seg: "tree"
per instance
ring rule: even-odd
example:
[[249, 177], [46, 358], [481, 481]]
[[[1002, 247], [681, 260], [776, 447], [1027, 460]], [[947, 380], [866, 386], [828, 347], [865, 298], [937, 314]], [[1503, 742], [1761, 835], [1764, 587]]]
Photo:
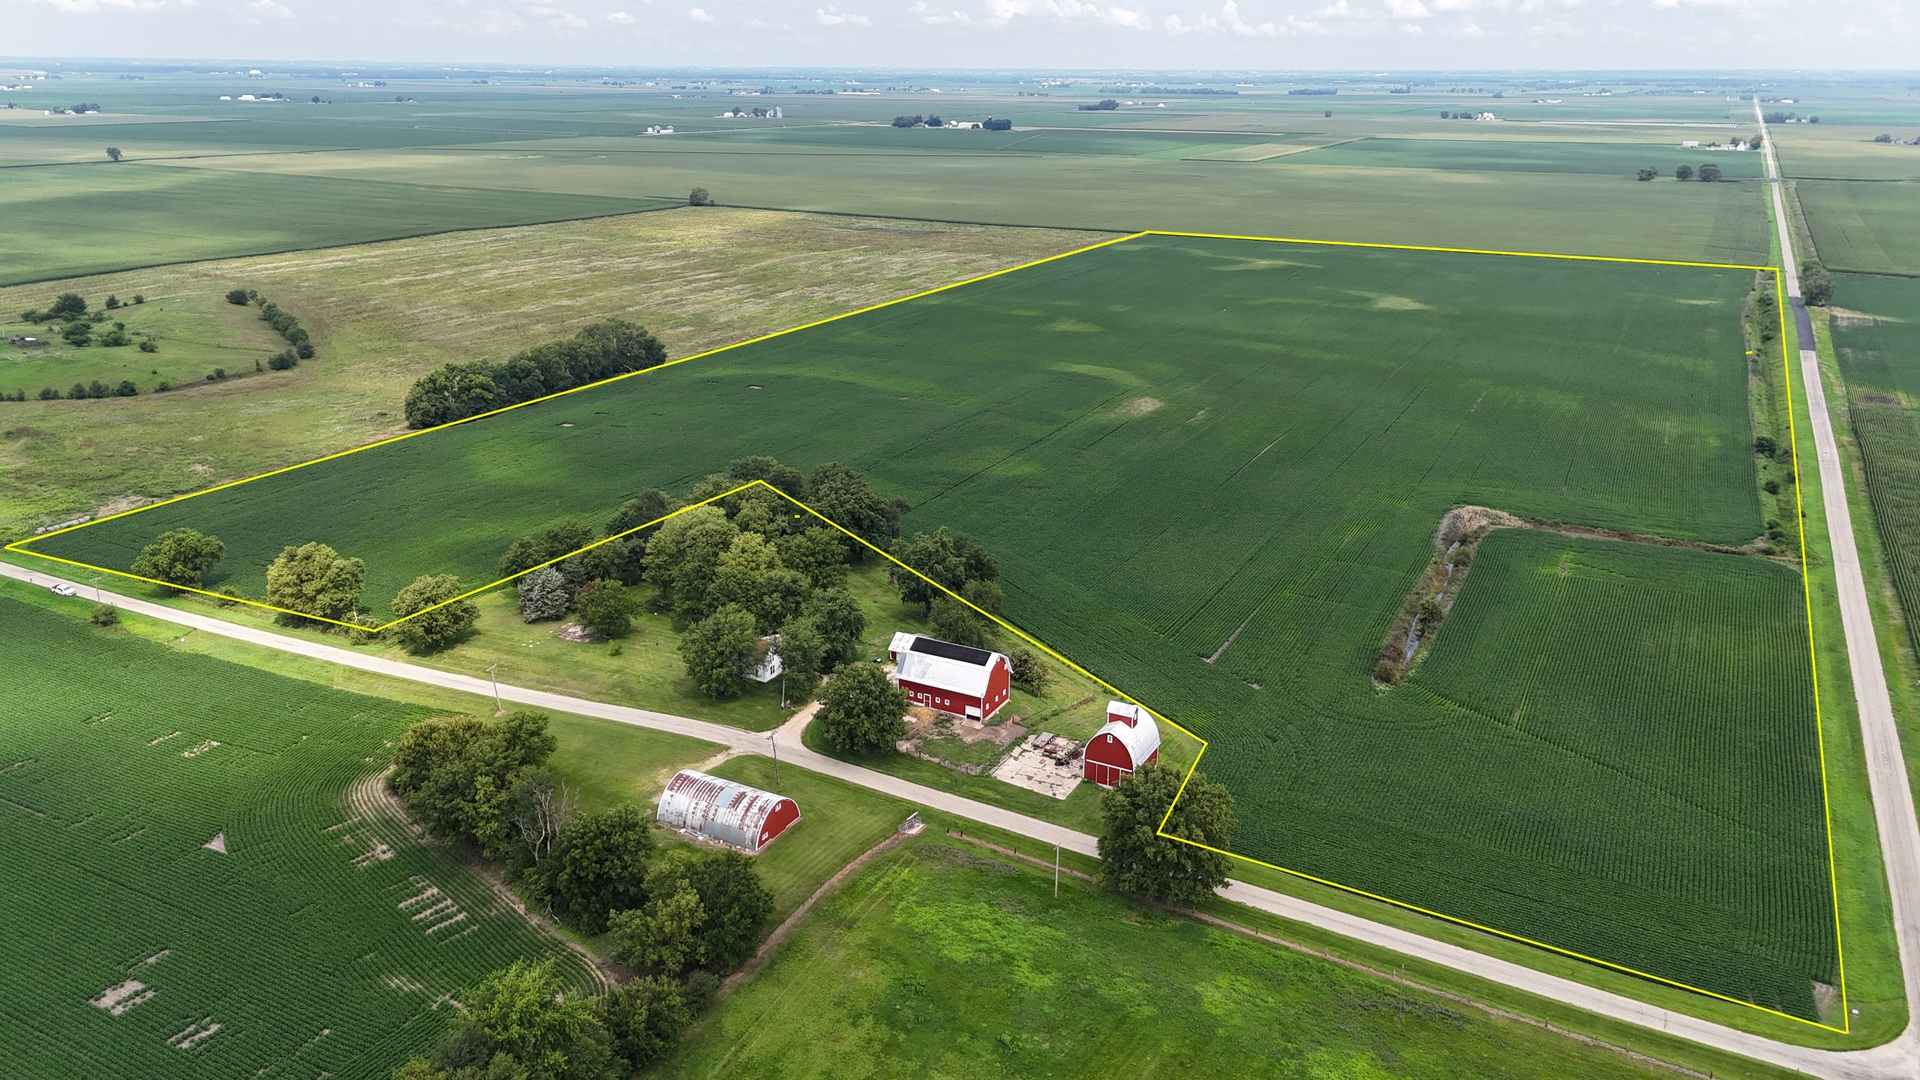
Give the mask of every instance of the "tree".
[[699, 617], [712, 611], [706, 594], [716, 572], [720, 556], [729, 549], [738, 530], [719, 507], [708, 505], [687, 510], [664, 523], [648, 543], [645, 573], [646, 580], [660, 587], [672, 604], [675, 612], [683, 617]]
[[655, 976], [642, 976], [607, 994], [599, 1003], [599, 1018], [609, 1037], [613, 1054], [626, 1061], [631, 1069], [638, 1070], [664, 1058], [692, 1020], [679, 983]]
[[236, 288], [228, 291], [225, 296], [226, 302], [238, 306], [245, 306], [251, 302], [251, 297], [249, 291], [243, 288]]
[[676, 978], [705, 959], [700, 947], [699, 928], [706, 915], [698, 894], [684, 883], [670, 891], [650, 891], [645, 908], [617, 912], [608, 920], [614, 958], [656, 978]]
[[578, 520], [569, 520], [546, 530], [538, 536], [524, 537], [515, 540], [501, 559], [497, 568], [502, 579], [512, 577], [586, 547], [597, 539], [591, 527]]
[[68, 343], [77, 347], [84, 347], [89, 344], [92, 332], [91, 325], [83, 321], [69, 322], [61, 331], [61, 335]]
[[1892, 135], [1883, 133], [1875, 136], [1873, 140], [1874, 143], [1889, 144], [1894, 141]]
[[1800, 267], [1799, 281], [1801, 289], [1801, 294], [1806, 303], [1813, 306], [1825, 306], [1831, 301], [1835, 287], [1834, 279], [1822, 264], [1815, 260], [1806, 260]]
[[820, 672], [824, 674], [856, 659], [867, 624], [865, 615], [854, 596], [846, 588], [818, 589], [803, 604], [801, 614], [821, 633], [823, 650]]
[[649, 867], [645, 883], [646, 907], [619, 913], [609, 920], [616, 958], [650, 974], [674, 979], [701, 964], [720, 971], [735, 969], [753, 956], [773, 907], [773, 897], [760, 880], [750, 859], [735, 851], [702, 852], [689, 848], [677, 848], [658, 854]]
[[1637, 174], [1637, 180], [1644, 182], [1654, 180], [1657, 176], [1657, 170], [1650, 168], [1641, 168]]
[[734, 850], [708, 852], [681, 864], [669, 863], [663, 868], [670, 873], [685, 867], [685, 880], [699, 897], [706, 916], [700, 924], [701, 951], [708, 966], [725, 971], [735, 970], [754, 955], [766, 923], [773, 910], [773, 896], [759, 878], [749, 857]]
[[542, 567], [522, 576], [517, 587], [520, 614], [524, 621], [530, 623], [556, 619], [565, 614], [572, 604], [572, 594], [559, 572], [550, 567]]
[[399, 592], [391, 602], [396, 618], [403, 620], [395, 630], [397, 638], [411, 652], [417, 654], [429, 653], [453, 644], [472, 629], [479, 616], [478, 607], [471, 601], [454, 599], [463, 591], [458, 578], [452, 575], [423, 575]]
[[1693, 174], [1692, 166], [1682, 165], [1676, 168], [1675, 175], [1676, 179], [1683, 181], [1689, 180]]
[[[850, 468], [836, 463], [826, 463], [817, 467], [809, 477], [805, 501], [816, 511], [874, 545], [884, 547], [899, 534], [899, 517], [906, 508], [902, 500], [885, 500], [874, 493], [863, 476]], [[855, 548], [856, 555], [864, 555], [864, 548]]]
[[[1170, 903], [1192, 906], [1207, 898], [1226, 880], [1227, 858], [1224, 854], [1234, 824], [1233, 799], [1224, 786], [1207, 781], [1202, 773], [1194, 772], [1181, 793], [1182, 776], [1176, 767], [1157, 763], [1143, 767], [1101, 797], [1102, 832], [1098, 842], [1104, 880], [1121, 891], [1145, 894]], [[1181, 842], [1170, 837], [1179, 836], [1207, 847]], [[1163, 818], [1166, 836], [1159, 835]], [[1179, 795], [1173, 814], [1167, 815]]]
[[1035, 696], [1043, 696], [1052, 675], [1039, 655], [1030, 649], [1022, 647], [1013, 650], [1009, 655], [1011, 681]]
[[847, 542], [837, 530], [824, 526], [816, 526], [800, 532], [788, 534], [780, 539], [779, 548], [781, 559], [786, 567], [802, 574], [814, 589], [839, 587], [846, 580], [848, 551]]
[[135, 575], [182, 587], [198, 587], [204, 576], [224, 554], [224, 544], [216, 537], [203, 534], [191, 528], [181, 527], [162, 533], [153, 543], [144, 548], [130, 567]]
[[105, 152], [111, 161], [117, 162], [122, 159], [122, 152], [119, 147], [108, 146]]
[[544, 713], [522, 710], [496, 721], [459, 716], [415, 723], [405, 732], [395, 753], [389, 786], [436, 835], [476, 843], [487, 857], [499, 858], [509, 850], [515, 829], [510, 818], [514, 790], [524, 771], [542, 766], [557, 744]]
[[713, 579], [706, 593], [707, 602], [714, 607], [732, 605], [752, 613], [759, 633], [770, 633], [798, 611], [809, 590], [809, 582], [805, 576], [782, 565], [778, 550], [761, 535], [751, 532], [738, 534], [717, 560]]
[[87, 302], [78, 293], [68, 292], [60, 295], [48, 310], [48, 314], [57, 319], [77, 319], [87, 312]]
[[486, 979], [468, 998], [468, 1016], [487, 1036], [496, 1057], [503, 1054], [525, 1069], [528, 1080], [599, 1080], [612, 1054], [591, 998], [567, 995], [556, 977], [553, 960], [537, 965], [519, 961]]
[[1722, 172], [1719, 165], [1712, 163], [1705, 163], [1698, 169], [1698, 179], [1703, 182], [1719, 182], [1722, 178]]
[[600, 637], [610, 639], [624, 637], [630, 632], [632, 616], [637, 607], [636, 601], [624, 585], [614, 580], [601, 579], [591, 582], [580, 591], [576, 599], [575, 606], [583, 625]]
[[267, 602], [274, 607], [313, 618], [339, 621], [347, 619], [357, 610], [364, 574], [364, 562], [357, 558], [344, 558], [326, 544], [311, 542], [299, 547], [287, 546], [267, 569]]
[[850, 664], [844, 666], [829, 680], [821, 694], [822, 707], [817, 714], [816, 723], [829, 744], [843, 753], [868, 753], [893, 747], [906, 733], [905, 714], [907, 707], [907, 695], [891, 682], [880, 666], [872, 664]]
[[818, 625], [813, 619], [798, 615], [780, 627], [777, 653], [782, 663], [782, 675], [790, 682], [797, 698], [802, 699], [815, 688], [827, 664], [827, 642]]
[[604, 535], [611, 537], [625, 533], [665, 517], [669, 511], [667, 498], [661, 490], [649, 488], [642, 491], [632, 499], [625, 503], [605, 527]]
[[697, 207], [715, 205], [714, 201], [706, 187], [695, 187], [690, 192], [688, 199], [688, 205]]
[[917, 533], [909, 540], [896, 543], [893, 550], [894, 557], [918, 573], [912, 573], [896, 568], [890, 569], [889, 576], [904, 601], [931, 605], [932, 598], [938, 592], [927, 579], [950, 590], [959, 591], [970, 581], [991, 581], [997, 577], [997, 560], [982, 547], [963, 534], [949, 530], [943, 526], [933, 534]]
[[465, 364], [449, 364], [422, 377], [409, 390], [404, 401], [403, 410], [410, 428], [421, 429], [454, 422], [510, 404], [494, 381], [493, 365], [478, 362]]
[[892, 126], [899, 128], [911, 128], [923, 125], [924, 119], [921, 115], [899, 115], [893, 119]]
[[943, 593], [932, 595], [929, 605], [929, 629], [935, 637], [958, 644], [978, 648], [986, 647], [988, 627], [986, 621], [966, 604]]
[[629, 804], [608, 811], [576, 817], [564, 827], [540, 876], [543, 893], [586, 934], [604, 933], [611, 912], [641, 907], [646, 901], [645, 883], [648, 866], [654, 852], [654, 841], [647, 821]]
[[739, 607], [727, 606], [694, 624], [682, 635], [679, 650], [689, 676], [699, 691], [709, 697], [723, 699], [736, 696], [748, 686], [743, 671], [756, 653], [760, 638], [753, 615]]

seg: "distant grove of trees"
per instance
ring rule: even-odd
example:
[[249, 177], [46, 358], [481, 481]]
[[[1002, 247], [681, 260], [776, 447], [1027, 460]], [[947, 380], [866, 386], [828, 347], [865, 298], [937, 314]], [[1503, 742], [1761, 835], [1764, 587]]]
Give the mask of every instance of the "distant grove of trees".
[[296, 318], [253, 290], [236, 288], [226, 294], [227, 302], [240, 306], [256, 304], [262, 308], [259, 317], [289, 342], [290, 348], [270, 359], [267, 364], [274, 370], [288, 370], [297, 365], [299, 360], [312, 358], [315, 354], [308, 332], [300, 326]]
[[[98, 328], [111, 319], [108, 311], [145, 303], [144, 295], [136, 295], [131, 302], [123, 302], [115, 295], [108, 295], [103, 309], [90, 311], [87, 300], [78, 293], [68, 292], [60, 295], [45, 309], [31, 309], [21, 313], [20, 321], [37, 324], [58, 324], [58, 336], [72, 347], [81, 348], [97, 345], [112, 348], [136, 344], [135, 333], [129, 331], [125, 322], [113, 320], [112, 327], [103, 330]], [[115, 384], [94, 380], [89, 383], [77, 382], [64, 394], [54, 387], [43, 387], [37, 398], [44, 401], [137, 396], [138, 387], [130, 380], [124, 379]], [[141, 352], [158, 352], [158, 347], [153, 335], [145, 334], [137, 342]], [[0, 393], [0, 401], [27, 401], [24, 389]]]
[[447, 424], [619, 375], [651, 368], [666, 362], [665, 348], [642, 326], [614, 317], [581, 329], [572, 339], [534, 346], [501, 363], [482, 361], [452, 363], [419, 379], [406, 395], [404, 409], [409, 427], [418, 429]]

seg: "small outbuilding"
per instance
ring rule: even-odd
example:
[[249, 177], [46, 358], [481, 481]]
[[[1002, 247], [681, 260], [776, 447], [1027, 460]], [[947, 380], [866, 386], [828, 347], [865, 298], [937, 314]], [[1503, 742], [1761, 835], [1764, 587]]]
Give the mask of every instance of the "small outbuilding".
[[949, 642], [927, 636], [896, 632], [888, 649], [896, 667], [895, 681], [913, 704], [949, 713], [982, 720], [990, 719], [1010, 698], [1010, 659], [1003, 654]]
[[1083, 777], [1103, 788], [1111, 788], [1140, 768], [1156, 762], [1161, 742], [1156, 722], [1150, 712], [1138, 706], [1118, 701], [1110, 701], [1107, 710], [1107, 722], [1084, 746]]
[[791, 799], [691, 769], [682, 769], [673, 776], [660, 797], [655, 820], [670, 827], [727, 844], [755, 854], [802, 817], [796, 803]]

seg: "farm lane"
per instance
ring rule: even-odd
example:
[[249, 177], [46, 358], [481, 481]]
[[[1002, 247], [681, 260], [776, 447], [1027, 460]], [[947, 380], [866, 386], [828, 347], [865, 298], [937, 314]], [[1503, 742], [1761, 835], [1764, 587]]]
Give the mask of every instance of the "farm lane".
[[[1830, 1052], [1783, 1043], [1679, 1013], [1267, 889], [1230, 879], [1220, 892], [1226, 899], [1599, 1014], [1831, 1080], [1910, 1080], [1920, 1072], [1912, 1028], [1895, 1042], [1862, 1051]], [[812, 752], [799, 743], [801, 726], [790, 723], [775, 732], [780, 761], [1086, 855], [1098, 855], [1094, 836], [894, 778]], [[351, 668], [482, 696], [494, 694], [490, 680], [376, 658], [102, 590], [97, 599], [134, 613], [242, 641]], [[500, 684], [500, 700], [676, 733], [730, 747], [739, 753], [770, 754], [769, 736], [694, 719]], [[89, 593], [95, 586], [0, 561], [0, 574], [44, 587], [64, 580]]]
[[1763, 135], [1763, 151], [1772, 197], [1786, 287], [1798, 337], [1800, 365], [1816, 448], [1822, 500], [1828, 524], [1838, 596], [1883, 859], [1891, 896], [1895, 934], [1909, 1010], [1909, 1025], [1899, 1038], [1878, 1050], [1904, 1050], [1908, 1076], [1920, 1074], [1920, 946], [1920, 829], [1864, 583], [1830, 414], [1827, 405], [1811, 320], [1801, 292], [1775, 148], [1756, 93], [1753, 107]]

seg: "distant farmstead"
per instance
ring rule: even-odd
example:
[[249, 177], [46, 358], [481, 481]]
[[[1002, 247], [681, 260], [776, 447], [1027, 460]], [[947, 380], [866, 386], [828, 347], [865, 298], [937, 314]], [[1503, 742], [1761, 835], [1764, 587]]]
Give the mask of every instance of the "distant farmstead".
[[670, 827], [736, 847], [755, 854], [802, 817], [794, 800], [691, 769], [677, 771], [662, 793], [655, 820]]
[[1156, 762], [1161, 742], [1156, 723], [1151, 713], [1138, 706], [1118, 701], [1110, 701], [1107, 710], [1107, 723], [1084, 745], [1083, 778], [1102, 787], [1111, 788], [1140, 768]]
[[888, 649], [896, 665], [895, 681], [913, 704], [949, 713], [983, 720], [991, 718], [1010, 699], [1010, 660], [1003, 654], [935, 639], [927, 636], [896, 632]]

